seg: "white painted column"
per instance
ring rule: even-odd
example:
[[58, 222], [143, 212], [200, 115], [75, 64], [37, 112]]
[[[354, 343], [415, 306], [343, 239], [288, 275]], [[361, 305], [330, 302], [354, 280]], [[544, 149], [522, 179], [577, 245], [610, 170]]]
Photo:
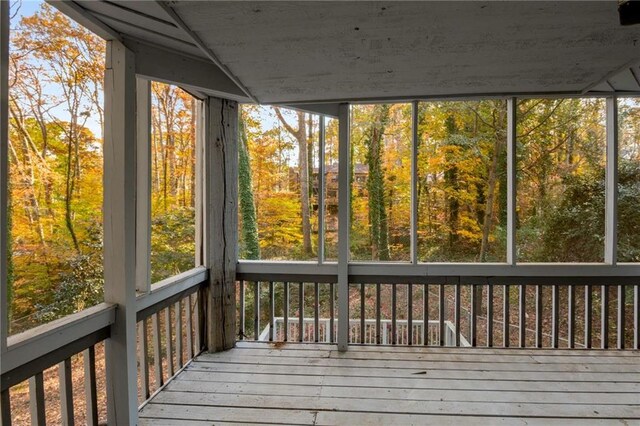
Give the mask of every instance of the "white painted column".
[[615, 96], [606, 98], [606, 159], [605, 212], [605, 251], [604, 260], [606, 264], [615, 265], [617, 262], [617, 210], [618, 188], [618, 116], [617, 99]]
[[117, 304], [115, 323], [112, 327], [111, 336], [106, 342], [106, 368], [107, 380], [108, 424], [135, 425], [137, 421], [137, 372], [136, 349], [136, 229], [136, 97], [135, 55], [118, 41], [108, 41], [107, 46], [105, 81], [104, 177], [104, 253], [105, 301]]
[[411, 260], [414, 265], [418, 263], [418, 235], [417, 231], [418, 225], [418, 147], [419, 142], [418, 137], [418, 122], [419, 102], [415, 100], [412, 104], [412, 135], [411, 148], [412, 152], [411, 163], [411, 215], [410, 219], [411, 223]]
[[195, 266], [200, 266], [204, 265], [204, 175], [204, 142], [206, 138], [206, 118], [208, 107], [206, 101], [201, 101], [197, 103], [195, 120], [196, 120], [195, 162], [196, 163], [195, 176], [195, 211], [196, 215], [195, 220]]
[[325, 117], [322, 115], [319, 116], [319, 149], [318, 178], [318, 190], [317, 194], [318, 200], [318, 262], [320, 264], [324, 263], [325, 257], [325, 183], [325, 152], [326, 138]]
[[515, 265], [517, 261], [516, 242], [516, 201], [517, 179], [516, 175], [517, 159], [516, 155], [517, 121], [517, 99], [513, 97], [507, 100], [507, 263], [511, 265]]
[[209, 282], [207, 304], [207, 345], [210, 352], [226, 350], [235, 347], [236, 325], [235, 276], [237, 260], [237, 240], [238, 218], [237, 204], [238, 184], [238, 103], [233, 101], [210, 97], [207, 101], [208, 109], [206, 116], [206, 138], [204, 144], [204, 236], [205, 264], [209, 269]]
[[136, 290], [141, 293], [149, 293], [151, 276], [150, 265], [151, 241], [151, 81], [138, 77], [136, 97], [137, 134], [136, 171], [137, 175], [136, 200]]
[[9, 287], [7, 270], [8, 238], [8, 124], [8, 78], [9, 56], [9, 1], [0, 1], [0, 354], [6, 352], [7, 346], [8, 324], [8, 299]]
[[350, 181], [349, 177], [350, 165], [350, 111], [349, 104], [345, 103], [339, 105], [339, 170], [338, 216], [339, 220], [338, 241], [338, 349], [345, 352], [348, 348], [349, 316], [349, 269], [348, 264], [350, 255], [349, 242], [350, 220]]
[[[195, 160], [196, 164], [195, 177], [195, 210], [196, 214], [195, 221], [195, 253], [194, 262], [196, 267], [205, 265], [205, 229], [204, 216], [205, 208], [204, 204], [205, 200], [204, 191], [204, 148], [206, 137], [206, 126], [208, 107], [207, 101], [199, 101], [196, 105], [195, 119], [196, 123]], [[207, 315], [206, 305], [207, 307], [208, 290], [205, 288], [200, 288], [197, 294], [197, 304], [195, 309], [196, 333], [195, 340], [198, 353], [206, 343]]]

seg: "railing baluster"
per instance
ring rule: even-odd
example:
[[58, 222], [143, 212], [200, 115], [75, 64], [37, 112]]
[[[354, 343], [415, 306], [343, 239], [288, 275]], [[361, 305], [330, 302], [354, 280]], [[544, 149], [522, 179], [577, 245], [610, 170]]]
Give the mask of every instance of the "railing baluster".
[[365, 343], [365, 326], [366, 328], [365, 319], [365, 284], [361, 282], [360, 289], [360, 337], [360, 343], [363, 344]]
[[559, 348], [559, 300], [560, 296], [559, 291], [560, 289], [558, 285], [552, 285], [552, 348]]
[[575, 348], [575, 289], [574, 285], [568, 285], [568, 331], [567, 335], [568, 337], [568, 348]]
[[477, 328], [478, 302], [477, 298], [478, 286], [474, 284], [471, 287], [471, 294], [470, 299], [471, 309], [470, 338], [470, 342], [472, 347], [477, 347]]
[[150, 395], [149, 388], [147, 344], [147, 339], [146, 328], [147, 324], [146, 319], [138, 323], [138, 337], [139, 341], [138, 352], [139, 364], [140, 368], [139, 375], [142, 388], [142, 395], [144, 400], [148, 399]]
[[330, 342], [333, 343], [335, 342], [335, 283], [330, 283]]
[[185, 316], [186, 320], [186, 334], [187, 356], [188, 360], [193, 359], [194, 353], [192, 335], [192, 295], [189, 295], [185, 298], [186, 308]]
[[412, 346], [413, 342], [413, 288], [412, 284], [408, 284], [407, 290], [408, 292], [407, 301], [408, 309], [407, 316], [408, 332], [408, 337], [407, 344]]
[[176, 322], [175, 327], [175, 338], [176, 342], [175, 346], [176, 350], [176, 360], [178, 368], [179, 369], [183, 367], [183, 363], [182, 338], [182, 316], [181, 301], [175, 302], [175, 318]]
[[609, 337], [609, 295], [608, 286], [602, 284], [601, 289], [601, 349], [607, 349], [609, 345], [608, 339]]
[[[205, 306], [204, 304], [206, 297], [203, 297], [205, 291], [201, 290], [195, 293], [195, 298], [196, 300], [194, 316], [195, 328], [195, 339], [196, 353], [199, 354], [203, 347], [202, 343], [204, 339], [202, 337], [205, 329], [204, 324], [204, 320], [206, 319]], [[242, 312], [244, 316], [245, 303], [243, 298], [242, 305]], [[244, 320], [242, 326], [243, 330], [243, 334], [242, 338], [244, 339], [244, 330], [245, 325]]]
[[254, 291], [254, 340], [259, 340], [260, 332], [260, 328], [259, 330], [260, 324], [260, 282], [256, 280]]
[[503, 288], [503, 347], [510, 347], [510, 308], [509, 303], [510, 289], [510, 285], [504, 285]]
[[542, 301], [543, 303], [542, 290], [542, 285], [536, 285], [535, 292], [535, 301], [536, 321], [536, 325], [535, 329], [536, 333], [535, 340], [535, 345], [537, 348], [541, 348], [543, 344], [542, 340], [543, 336], [542, 331], [542, 317], [543, 309]]
[[288, 282], [283, 282], [284, 302], [283, 306], [284, 328], [284, 334], [283, 338], [284, 342], [288, 342], [289, 320], [289, 307], [290, 303], [289, 284]]
[[245, 334], [245, 316], [246, 310], [245, 312], [246, 307], [245, 298], [245, 283], [242, 279], [239, 283], [239, 293], [240, 291], [239, 297], [240, 301], [239, 324], [239, 330], [238, 334], [239, 340], [244, 340]]
[[163, 370], [160, 343], [161, 345], [160, 328], [160, 319], [158, 313], [152, 315], [152, 322], [153, 344], [154, 362], [155, 384], [156, 390], [163, 385]]
[[636, 284], [634, 287], [634, 347], [636, 350], [640, 349], [640, 285]]
[[165, 310], [165, 339], [167, 359], [167, 372], [168, 378], [172, 378], [174, 370], [173, 363], [173, 356], [172, 331], [171, 310], [168, 306]]
[[526, 285], [520, 285], [519, 288], [519, 346], [522, 348], [526, 347]]
[[439, 336], [440, 346], [445, 346], [445, 321], [444, 323], [445, 317], [445, 288], [444, 284], [440, 284], [439, 289]]
[[617, 349], [625, 349], [625, 306], [626, 302], [625, 285], [618, 285], [618, 293], [617, 326]]
[[304, 342], [304, 307], [305, 309], [304, 302], [304, 283], [300, 281], [299, 286], [299, 338], [299, 342]]
[[320, 336], [319, 331], [320, 303], [320, 290], [319, 283], [316, 281], [314, 291], [315, 289], [314, 296], [314, 340], [318, 344]]
[[90, 426], [98, 426], [98, 415], [97, 392], [96, 377], [95, 354], [95, 347], [92, 346], [83, 351], [84, 377], [84, 389], [86, 405], [86, 423]]
[[455, 327], [456, 331], [455, 332], [455, 346], [459, 347], [461, 339], [461, 319], [460, 310], [461, 300], [460, 283], [454, 285], [455, 297], [454, 313]]
[[274, 285], [273, 281], [269, 281], [269, 286], [269, 340], [271, 343], [274, 339], [274, 328], [275, 306], [275, 302]]
[[38, 426], [46, 426], [45, 398], [43, 378], [43, 374], [41, 371], [29, 379], [29, 403], [31, 419], [31, 424]]
[[423, 345], [429, 345], [429, 293], [428, 284], [424, 284], [423, 287]]
[[397, 288], [396, 284], [392, 284], [392, 342], [391, 342], [394, 346], [397, 342]]
[[487, 343], [487, 347], [493, 347], [493, 313], [494, 309], [493, 304], [493, 285], [487, 282]]
[[11, 390], [7, 389], [0, 392], [0, 419], [2, 426], [11, 426], [12, 422], [11, 415], [11, 402], [10, 391]]
[[592, 348], [592, 285], [585, 285], [584, 288], [585, 296], [584, 294], [585, 308], [585, 323], [584, 327], [585, 335], [585, 348]]
[[366, 324], [365, 325], [364, 314], [364, 283], [361, 283], [360, 286], [360, 340], [360, 344], [364, 344], [365, 340], [364, 338], [365, 334], [364, 335]]
[[66, 426], [74, 426], [74, 413], [73, 390], [71, 359], [68, 358], [58, 364], [59, 384], [61, 408], [61, 416], [62, 424]]
[[381, 284], [376, 282], [376, 340], [377, 344], [382, 344], [381, 325]]

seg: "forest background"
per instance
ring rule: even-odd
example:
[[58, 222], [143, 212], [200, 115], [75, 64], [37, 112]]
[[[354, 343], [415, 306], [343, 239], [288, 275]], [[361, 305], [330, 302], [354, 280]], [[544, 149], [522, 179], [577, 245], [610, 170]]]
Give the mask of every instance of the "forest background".
[[[12, 2], [10, 65], [10, 298], [11, 334], [99, 303], [103, 293], [102, 234], [102, 153], [104, 42], [47, 5], [39, 2]], [[605, 115], [603, 98], [519, 100], [517, 107], [517, 252], [521, 262], [602, 262], [604, 249]], [[506, 102], [502, 100], [418, 103], [418, 222], [418, 260], [433, 262], [505, 262], [506, 256]], [[327, 118], [324, 153], [326, 190], [319, 194], [319, 117], [291, 110], [245, 104], [241, 113], [239, 169], [239, 239], [241, 259], [317, 260], [319, 221], [324, 221], [325, 261], [337, 259], [337, 120]], [[351, 259], [361, 261], [406, 261], [410, 260], [411, 159], [411, 104], [378, 104], [352, 106], [351, 151]], [[178, 87], [153, 82], [152, 89], [152, 283], [194, 267], [196, 99]], [[640, 262], [640, 103], [633, 99], [620, 99], [620, 124], [618, 262]], [[324, 218], [318, 218], [319, 198], [323, 197], [327, 212]]]

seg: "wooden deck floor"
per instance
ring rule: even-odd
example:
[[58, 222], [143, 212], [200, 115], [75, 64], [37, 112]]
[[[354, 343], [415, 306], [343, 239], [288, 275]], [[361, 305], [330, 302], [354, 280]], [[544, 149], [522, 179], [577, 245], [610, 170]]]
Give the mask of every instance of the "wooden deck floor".
[[224, 353], [200, 355], [140, 411], [140, 425], [205, 425], [231, 423], [330, 424], [352, 425], [361, 424], [465, 424], [607, 424], [640, 424], [640, 352], [447, 348], [353, 347], [346, 353], [339, 353], [335, 346], [296, 344], [239, 343], [237, 348]]

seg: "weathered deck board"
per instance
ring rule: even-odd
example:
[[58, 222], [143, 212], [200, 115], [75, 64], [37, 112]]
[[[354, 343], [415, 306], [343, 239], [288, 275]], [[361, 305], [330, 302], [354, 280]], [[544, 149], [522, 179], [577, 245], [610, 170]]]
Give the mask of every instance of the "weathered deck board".
[[239, 372], [255, 374], [267, 372], [277, 374], [364, 377], [390, 377], [394, 378], [421, 375], [427, 375], [431, 378], [469, 380], [515, 380], [538, 381], [570, 381], [593, 382], [625, 382], [638, 383], [640, 379], [640, 374], [623, 372], [603, 373], [568, 371], [564, 372], [536, 370], [534, 365], [530, 370], [522, 371], [479, 370], [469, 369], [451, 369], [443, 370], [430, 366], [400, 369], [387, 367], [379, 367], [373, 368], [364, 366], [348, 367], [338, 365], [328, 366], [306, 365], [308, 366], [284, 364], [282, 365], [264, 364], [232, 363], [221, 362], [217, 363], [206, 362], [208, 363], [195, 363], [190, 369], [205, 372]]
[[[355, 395], [365, 395], [369, 398], [386, 400], [390, 399], [428, 401], [455, 401], [484, 402], [507, 402], [556, 403], [566, 398], [566, 393], [559, 391], [532, 391], [524, 390], [511, 392], [500, 389], [486, 389], [482, 388], [470, 390], [450, 389], [423, 389], [411, 387], [399, 388], [380, 388], [380, 392], [372, 392], [372, 388], [365, 386], [326, 386], [302, 385], [246, 383], [223, 383], [181, 380], [175, 380], [168, 386], [168, 390], [174, 392], [194, 392], [201, 393], [257, 395], [266, 394], [277, 396], [315, 396], [349, 398]], [[638, 393], [629, 393], [575, 392], [572, 396], [572, 403], [577, 404], [639, 404]]]
[[[236, 348], [233, 356], [239, 356], [291, 358], [333, 358], [363, 360], [408, 360], [412, 361], [425, 360], [432, 362], [444, 361], [449, 362], [479, 362], [502, 363], [569, 363], [596, 364], [631, 364], [638, 365], [637, 356], [630, 356], [634, 352], [626, 351], [615, 357], [601, 355], [607, 353], [603, 351], [589, 351], [583, 354], [572, 352], [559, 356], [544, 350], [539, 351], [540, 353], [504, 350], [505, 354], [495, 353], [474, 353], [475, 349], [468, 349], [461, 352], [443, 352], [426, 349], [422, 351], [406, 352], [382, 351], [378, 352], [351, 350], [345, 353], [331, 351], [326, 349], [307, 350], [297, 349], [245, 348]], [[198, 360], [205, 361], [209, 359], [209, 354], [203, 354]], [[212, 359], [217, 359], [216, 355]]]
[[187, 370], [180, 375], [179, 380], [232, 383], [277, 384], [323, 386], [358, 386], [370, 388], [409, 388], [432, 389], [491, 390], [512, 391], [548, 391], [553, 390], [562, 392], [583, 393], [640, 393], [640, 383], [610, 382], [601, 382], [596, 386], [585, 386], [580, 382], [548, 381], [539, 382], [535, 381], [520, 381], [496, 380], [489, 382], [481, 380], [431, 379], [424, 381], [422, 377], [396, 378], [325, 376], [314, 376], [279, 374], [255, 374], [216, 372], [215, 374], [203, 374], [199, 371]]
[[290, 344], [286, 346], [244, 342], [229, 352], [201, 355], [140, 411], [141, 425], [194, 425], [230, 422], [272, 424], [462, 424], [585, 424], [590, 422], [620, 424], [619, 419], [640, 425], [640, 355], [637, 351], [515, 350], [432, 348], [357, 347], [345, 354], [336, 352], [336, 346]]
[[488, 356], [476, 362], [470, 361], [449, 361], [424, 359], [420, 360], [385, 360], [361, 358], [362, 359], [343, 358], [339, 356], [328, 358], [299, 358], [271, 356], [253, 356], [226, 354], [213, 357], [206, 355], [199, 359], [200, 364], [210, 363], [217, 364], [224, 363], [258, 365], [316, 366], [331, 367], [338, 361], [340, 367], [349, 368], [382, 368], [407, 369], [468, 370], [495, 371], [504, 372], [519, 371], [570, 372], [581, 372], [623, 374], [633, 373], [640, 378], [640, 363], [594, 363], [590, 364], [582, 363], [578, 360], [570, 362], [547, 362], [531, 359], [527, 362], [491, 362]]

